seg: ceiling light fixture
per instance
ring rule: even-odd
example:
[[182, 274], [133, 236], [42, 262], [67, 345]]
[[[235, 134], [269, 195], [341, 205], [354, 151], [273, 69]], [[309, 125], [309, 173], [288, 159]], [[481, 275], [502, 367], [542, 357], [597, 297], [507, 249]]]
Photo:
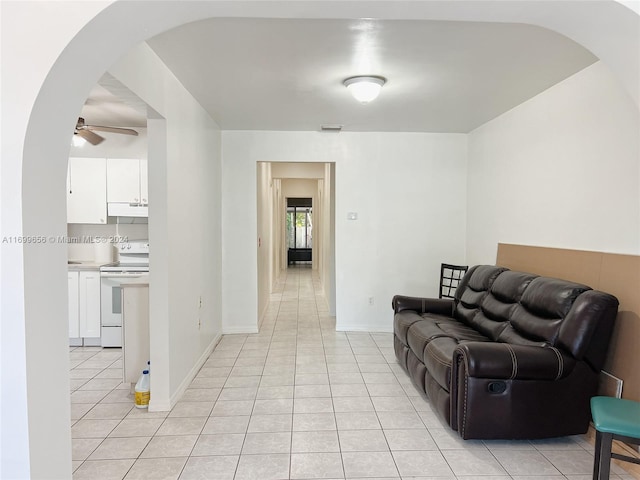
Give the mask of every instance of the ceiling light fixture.
[[82, 147], [86, 142], [86, 140], [76, 133], [75, 132], [72, 138], [72, 145], [75, 147]]
[[351, 93], [355, 99], [362, 103], [367, 103], [374, 100], [379, 94], [382, 87], [386, 81], [385, 77], [377, 76], [356, 76], [345, 79], [343, 83]]

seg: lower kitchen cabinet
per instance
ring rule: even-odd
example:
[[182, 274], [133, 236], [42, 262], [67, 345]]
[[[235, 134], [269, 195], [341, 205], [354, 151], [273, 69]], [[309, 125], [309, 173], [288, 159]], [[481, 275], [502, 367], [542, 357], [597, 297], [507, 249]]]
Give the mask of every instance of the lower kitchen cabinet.
[[100, 346], [100, 292], [100, 271], [68, 271], [69, 304], [69, 329], [70, 345]]
[[79, 272], [75, 271], [68, 271], [68, 304], [69, 326], [69, 335], [72, 345], [81, 345], [79, 321]]

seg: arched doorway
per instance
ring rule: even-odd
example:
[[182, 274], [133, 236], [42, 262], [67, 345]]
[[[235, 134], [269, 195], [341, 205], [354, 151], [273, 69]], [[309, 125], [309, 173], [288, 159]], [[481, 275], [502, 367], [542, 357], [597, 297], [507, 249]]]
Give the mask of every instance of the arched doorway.
[[[68, 152], [68, 125], [72, 125], [89, 89], [104, 71], [124, 53], [147, 38], [181, 24], [213, 16], [318, 17], [326, 15], [327, 6], [320, 2], [305, 5], [282, 2], [263, 2], [240, 5], [214, 1], [210, 2], [117, 2], [105, 8], [95, 7], [59, 25], [59, 30], [49, 32], [62, 51], [48, 50], [55, 62], [48, 58], [28, 59], [43, 70], [34, 73], [6, 110], [14, 124], [3, 129], [3, 137], [8, 144], [3, 150], [3, 183], [3, 199], [12, 205], [3, 208], [3, 228], [23, 236], [64, 235], [64, 204], [63, 188]], [[3, 403], [3, 433], [13, 439], [13, 471], [22, 476], [30, 471], [32, 478], [69, 477], [68, 394], [65, 387], [66, 365], [65, 299], [64, 277], [66, 252], [63, 245], [46, 243], [26, 245], [10, 258], [3, 255], [6, 295], [12, 297], [2, 308], [12, 324], [10, 329], [3, 328], [2, 355], [12, 355], [14, 387], [18, 393]], [[357, 17], [455, 19], [462, 20], [527, 22], [552, 28], [584, 44], [614, 69], [637, 101], [637, 61], [636, 14], [614, 2], [598, 6], [598, 11], [579, 2], [563, 6], [563, 11], [544, 12], [554, 6], [530, 2], [513, 6], [505, 3], [498, 12], [481, 3], [448, 6], [435, 2], [378, 3], [362, 1], [331, 5], [332, 15], [338, 18]], [[75, 13], [75, 5], [56, 5], [58, 18]], [[13, 72], [14, 86], [24, 72]], [[51, 410], [65, 412], [51, 421]], [[6, 412], [11, 412], [13, 422], [5, 424]], [[20, 43], [20, 34], [16, 31], [12, 38]], [[584, 24], [576, 25], [575, 18], [584, 18]], [[621, 22], [610, 21], [613, 17], [622, 18]], [[41, 12], [45, 24], [47, 12]]]

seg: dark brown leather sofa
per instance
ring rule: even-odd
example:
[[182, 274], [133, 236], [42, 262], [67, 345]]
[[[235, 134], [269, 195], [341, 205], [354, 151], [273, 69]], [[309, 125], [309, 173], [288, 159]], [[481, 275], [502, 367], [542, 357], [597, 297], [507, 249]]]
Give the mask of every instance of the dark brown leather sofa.
[[397, 360], [407, 370], [413, 381], [428, 397], [433, 407], [463, 439], [534, 439], [579, 434], [587, 431], [590, 419], [589, 398], [596, 394], [599, 373], [604, 363], [618, 307], [615, 297], [576, 283], [486, 265], [472, 267], [461, 281], [453, 300], [397, 296], [393, 297], [394, 319], [394, 345]]

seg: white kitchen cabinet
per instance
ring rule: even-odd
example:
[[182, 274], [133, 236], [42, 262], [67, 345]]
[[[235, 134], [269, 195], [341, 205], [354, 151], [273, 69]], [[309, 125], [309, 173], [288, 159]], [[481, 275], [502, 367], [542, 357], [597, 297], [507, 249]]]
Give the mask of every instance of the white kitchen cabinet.
[[69, 165], [67, 181], [67, 222], [85, 224], [106, 224], [107, 220], [106, 189], [106, 158], [83, 158], [71, 157], [69, 161]]
[[79, 320], [80, 336], [84, 338], [93, 338], [100, 337], [101, 328], [100, 317], [101, 313], [100, 304], [100, 297], [101, 293], [100, 282], [100, 271], [81, 271], [79, 274]]
[[68, 304], [69, 326], [69, 335], [70, 339], [76, 339], [80, 337], [79, 318], [79, 272], [68, 271]]
[[148, 205], [148, 197], [147, 160], [143, 159], [110, 159], [107, 160], [107, 201], [110, 203], [124, 203]]
[[83, 339], [84, 345], [100, 345], [101, 325], [100, 318], [101, 320], [100, 297], [101, 292], [100, 283], [100, 272], [97, 270], [93, 271], [68, 271], [69, 307], [69, 336], [73, 345], [79, 345], [78, 339]]

